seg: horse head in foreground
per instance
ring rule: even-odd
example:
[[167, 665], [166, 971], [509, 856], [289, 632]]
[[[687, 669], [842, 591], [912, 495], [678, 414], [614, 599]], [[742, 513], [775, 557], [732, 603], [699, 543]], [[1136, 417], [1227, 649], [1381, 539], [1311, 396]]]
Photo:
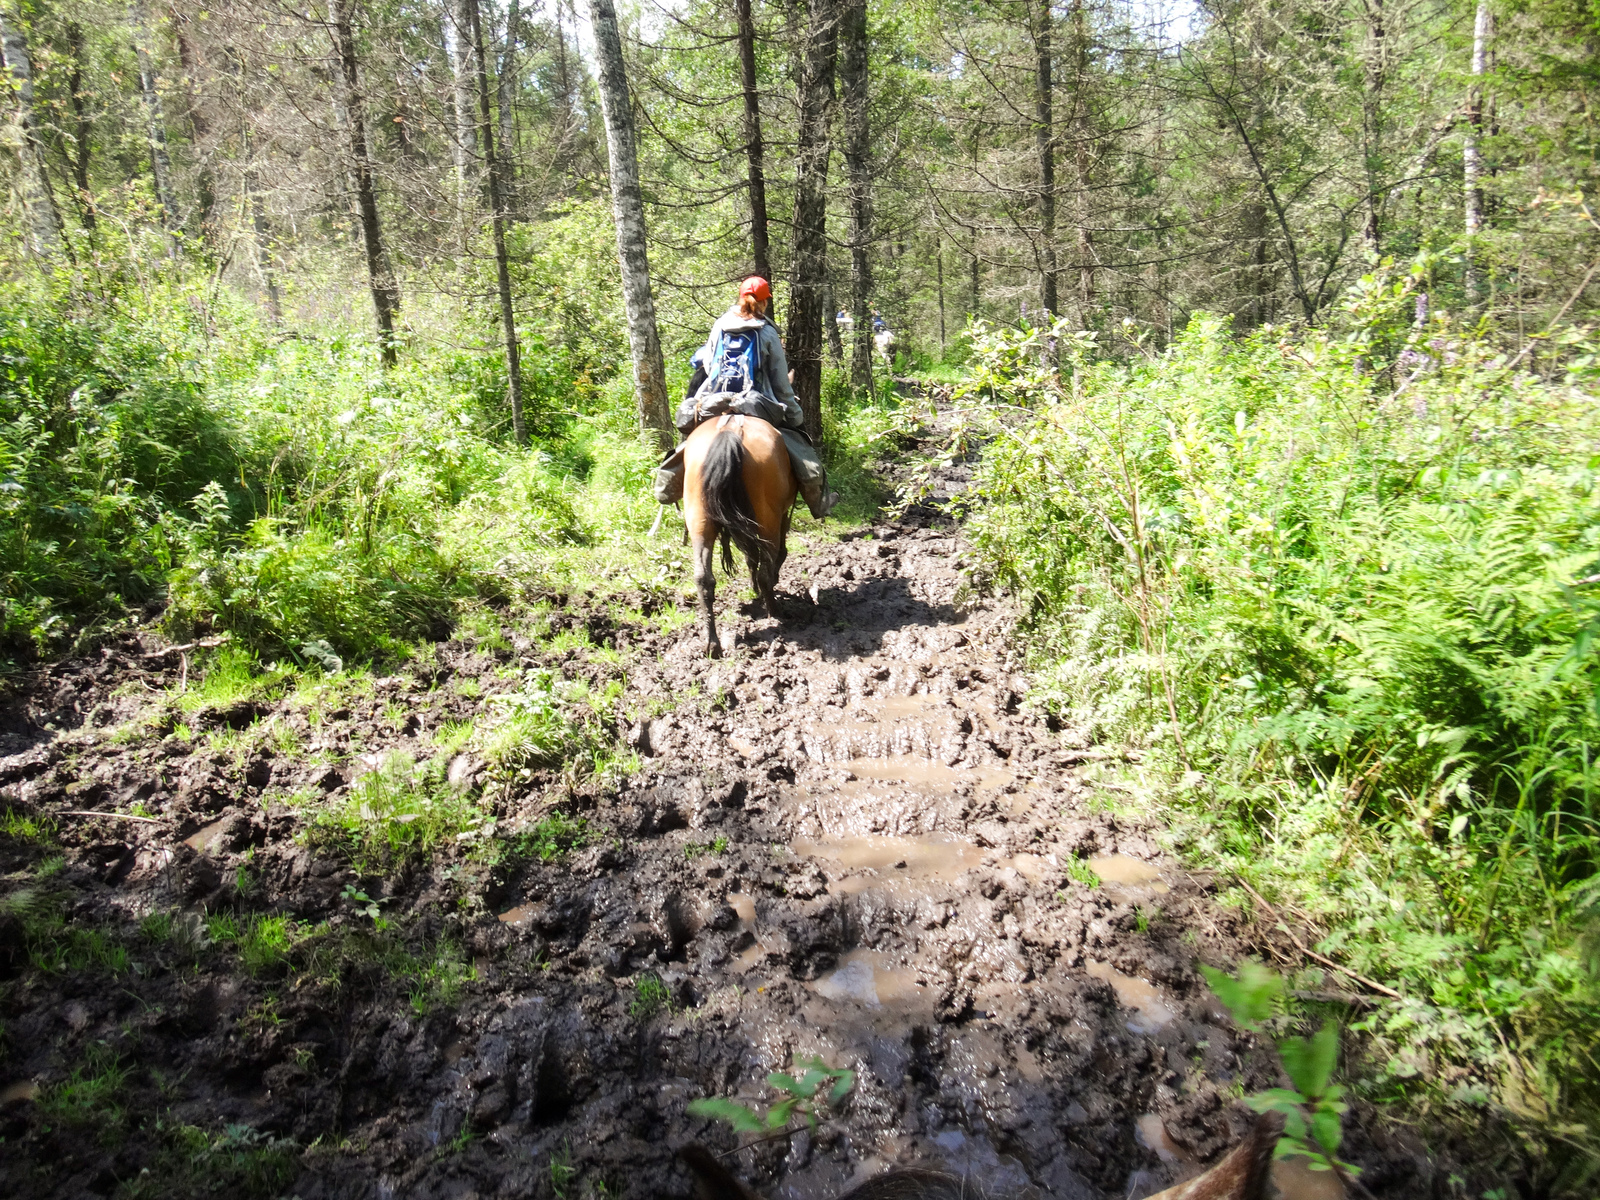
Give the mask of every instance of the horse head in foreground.
[[[1247, 1137], [1202, 1175], [1152, 1196], [1148, 1200], [1266, 1200], [1277, 1193], [1270, 1179], [1274, 1148], [1282, 1131], [1283, 1117], [1271, 1113], [1258, 1115]], [[899, 1168], [885, 1172], [848, 1191], [840, 1200], [984, 1200], [982, 1189], [971, 1180], [943, 1172], [918, 1168]], [[760, 1196], [724, 1167], [716, 1155], [697, 1142], [679, 1150], [679, 1157], [695, 1176], [698, 1200], [761, 1200]]]
[[761, 418], [732, 415], [715, 418], [695, 428], [684, 444], [684, 515], [694, 555], [694, 577], [702, 614], [707, 654], [718, 658], [722, 653], [714, 616], [715, 581], [712, 557], [718, 536], [723, 540], [724, 570], [732, 571], [730, 542], [742, 551], [748, 562], [752, 584], [767, 616], [778, 617], [775, 589], [778, 575], [787, 554], [786, 539], [798, 487], [788, 451], [777, 429]]

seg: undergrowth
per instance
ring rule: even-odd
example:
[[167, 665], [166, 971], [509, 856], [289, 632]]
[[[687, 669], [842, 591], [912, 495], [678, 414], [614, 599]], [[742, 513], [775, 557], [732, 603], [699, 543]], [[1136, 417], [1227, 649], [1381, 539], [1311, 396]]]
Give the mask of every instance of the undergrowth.
[[1486, 1107], [1530, 1134], [1545, 1187], [1581, 1191], [1600, 1154], [1600, 880], [1600, 770], [1600, 591], [1600, 487], [1595, 345], [1582, 330], [1550, 330], [1539, 350], [1569, 366], [1535, 376], [1497, 330], [1428, 310], [1429, 261], [1367, 277], [1347, 298], [1337, 328], [1307, 334], [1269, 328], [1235, 339], [1224, 320], [1200, 314], [1168, 350], [1124, 367], [1101, 360], [1091, 334], [979, 329], [946, 454], [985, 448], [972, 489], [960, 506], [984, 561], [977, 583], [1014, 593], [1027, 615], [1039, 692], [1077, 739], [1133, 742], [1146, 752], [1121, 781], [1166, 804], [1188, 854], [1247, 882], [1345, 968], [1398, 991], [1360, 1025], [1371, 1066], [1363, 1091], [1477, 1121]]

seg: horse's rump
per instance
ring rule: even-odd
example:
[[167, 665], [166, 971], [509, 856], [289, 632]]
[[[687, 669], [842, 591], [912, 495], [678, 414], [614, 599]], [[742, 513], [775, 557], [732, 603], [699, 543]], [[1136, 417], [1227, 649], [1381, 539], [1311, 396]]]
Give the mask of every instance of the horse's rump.
[[[701, 465], [700, 475], [701, 501], [706, 517], [722, 528], [726, 536], [752, 561], [761, 561], [770, 547], [752, 507], [744, 478], [746, 455], [740, 430], [736, 427], [720, 429], [712, 439]], [[724, 540], [724, 570], [732, 570], [731, 552]]]

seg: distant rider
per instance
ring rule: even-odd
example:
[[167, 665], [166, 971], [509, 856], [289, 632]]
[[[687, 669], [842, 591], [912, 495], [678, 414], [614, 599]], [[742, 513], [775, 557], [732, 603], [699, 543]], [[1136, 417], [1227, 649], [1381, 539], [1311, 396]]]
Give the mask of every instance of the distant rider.
[[[777, 427], [787, 446], [800, 491], [814, 517], [825, 517], [838, 501], [838, 494], [827, 490], [825, 467], [803, 430], [804, 416], [793, 390], [780, 332], [766, 313], [772, 295], [768, 281], [754, 275], [741, 283], [738, 303], [714, 323], [707, 340], [691, 359], [694, 370], [685, 399], [678, 409], [675, 424], [685, 438], [701, 422], [726, 413], [763, 417]], [[682, 497], [684, 468], [681, 444], [656, 472], [655, 497], [665, 505]]]

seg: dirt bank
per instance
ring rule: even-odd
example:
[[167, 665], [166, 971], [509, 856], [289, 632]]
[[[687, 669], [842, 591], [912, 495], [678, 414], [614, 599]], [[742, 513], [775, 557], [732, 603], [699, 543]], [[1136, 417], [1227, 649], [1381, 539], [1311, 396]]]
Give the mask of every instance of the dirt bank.
[[[136, 636], [19, 681], [4, 717], [0, 786], [14, 816], [2, 847], [11, 903], [0, 921], [3, 1020], [0, 1193], [19, 1196], [199, 1194], [211, 1186], [256, 1195], [395, 1197], [688, 1195], [673, 1149], [692, 1137], [732, 1149], [733, 1135], [684, 1111], [706, 1094], [772, 1100], [763, 1076], [809, 1054], [859, 1073], [843, 1115], [820, 1130], [738, 1152], [738, 1169], [774, 1197], [819, 1200], [888, 1163], [928, 1161], [971, 1174], [992, 1192], [1063, 1197], [1145, 1196], [1216, 1156], [1244, 1127], [1241, 1092], [1278, 1083], [1265, 1052], [1230, 1024], [1192, 972], [1197, 959], [1226, 965], [1240, 950], [1233, 916], [1078, 776], [1094, 748], [1072, 744], [1028, 707], [1004, 605], [961, 603], [964, 546], [952, 529], [918, 518], [796, 548], [783, 575], [784, 622], [741, 616], [723, 584], [727, 659], [709, 663], [661, 596], [575, 597], [438, 646], [435, 655], [314, 705], [272, 694], [196, 710], [183, 730], [172, 704], [186, 659]], [[466, 752], [448, 757], [452, 784], [487, 797], [504, 850], [469, 835], [392, 872], [363, 874], [310, 823], [388, 753], [439, 760], [439, 730], [479, 714], [542, 668], [603, 688], [624, 681], [617, 736], [637, 753], [637, 770], [575, 779], [546, 768], [496, 784]], [[1421, 1194], [1434, 1184], [1425, 1163], [1357, 1117], [1348, 1146], [1378, 1195]], [[565, 841], [522, 843], [555, 804], [569, 817]], [[1293, 1196], [1329, 1195], [1324, 1180], [1284, 1176]], [[282, 949], [244, 937], [245, 928], [284, 930]], [[149, 814], [145, 821], [67, 815], [96, 809]]]

